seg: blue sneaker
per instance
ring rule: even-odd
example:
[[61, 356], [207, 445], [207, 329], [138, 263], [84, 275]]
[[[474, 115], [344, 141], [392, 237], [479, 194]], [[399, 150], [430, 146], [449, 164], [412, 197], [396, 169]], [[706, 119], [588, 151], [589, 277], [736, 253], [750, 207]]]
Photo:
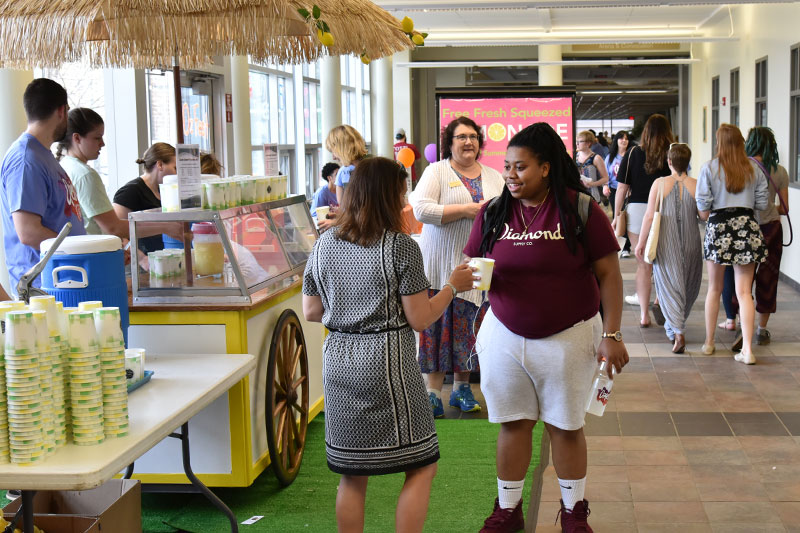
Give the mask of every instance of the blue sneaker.
[[433, 413], [434, 418], [442, 418], [445, 416], [444, 413], [443, 403], [441, 398], [437, 397], [433, 392], [429, 392], [429, 399]]
[[460, 408], [462, 412], [477, 412], [481, 410], [481, 406], [476, 401], [469, 384], [464, 384], [460, 385], [459, 389], [453, 391], [450, 396], [449, 405], [455, 408]]

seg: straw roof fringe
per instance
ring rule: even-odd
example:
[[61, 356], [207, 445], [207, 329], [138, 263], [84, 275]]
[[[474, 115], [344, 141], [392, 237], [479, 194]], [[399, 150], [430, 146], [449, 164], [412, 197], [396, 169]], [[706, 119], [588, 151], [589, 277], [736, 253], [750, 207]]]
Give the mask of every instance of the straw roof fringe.
[[[176, 56], [183, 68], [194, 68], [211, 63], [215, 55], [250, 55], [255, 63], [295, 63], [312, 61], [324, 55], [359, 54], [365, 52], [371, 58], [383, 57], [413, 46], [393, 16], [367, 0], [190, 0], [0, 0], [0, 66], [21, 68], [56, 67], [63, 63], [85, 60], [94, 67], [108, 66], [146, 68], [172, 66]], [[309, 9], [314, 2], [321, 8], [321, 18], [328, 24], [335, 39], [335, 45], [328, 50], [318, 40], [313, 22], [307, 23], [297, 13], [298, 8]]]

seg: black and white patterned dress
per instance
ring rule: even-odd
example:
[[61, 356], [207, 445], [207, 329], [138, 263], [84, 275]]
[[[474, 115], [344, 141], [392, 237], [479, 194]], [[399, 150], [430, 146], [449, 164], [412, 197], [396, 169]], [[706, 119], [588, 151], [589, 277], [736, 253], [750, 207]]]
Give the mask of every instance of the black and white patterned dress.
[[404, 315], [400, 297], [427, 290], [431, 286], [425, 275], [420, 247], [407, 235], [387, 231], [375, 245], [363, 247], [337, 238], [335, 227], [321, 236], [308, 260], [304, 275], [303, 294], [321, 297], [324, 309], [322, 323], [330, 330], [323, 347], [323, 382], [325, 399], [326, 449], [329, 468], [337, 473], [352, 475], [377, 475], [407, 471], [434, 463], [439, 459], [438, 440], [428, 398], [416, 358], [415, 336]]

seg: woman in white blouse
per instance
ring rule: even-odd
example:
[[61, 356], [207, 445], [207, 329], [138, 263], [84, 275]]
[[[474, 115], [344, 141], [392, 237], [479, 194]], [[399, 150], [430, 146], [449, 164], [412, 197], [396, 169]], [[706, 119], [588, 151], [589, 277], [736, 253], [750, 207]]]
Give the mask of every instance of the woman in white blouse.
[[[483, 165], [478, 161], [484, 138], [481, 128], [469, 118], [461, 117], [451, 122], [441, 133], [442, 160], [427, 167], [409, 199], [416, 218], [424, 224], [420, 243], [427, 275], [431, 283], [431, 297], [442, 289], [454, 267], [462, 262], [462, 251], [468, 239], [473, 221], [483, 203], [501, 194], [504, 184], [502, 176], [497, 170]], [[475, 335], [485, 312], [480, 291], [471, 290], [456, 297], [439, 320], [420, 334], [419, 362], [421, 370], [427, 377], [427, 388], [435, 418], [445, 416], [441, 394], [445, 373], [450, 371], [454, 373], [453, 391], [448, 404], [465, 412], [477, 412], [482, 408], [475, 400], [469, 384], [469, 372], [477, 369], [477, 357], [469, 358], [475, 344]]]

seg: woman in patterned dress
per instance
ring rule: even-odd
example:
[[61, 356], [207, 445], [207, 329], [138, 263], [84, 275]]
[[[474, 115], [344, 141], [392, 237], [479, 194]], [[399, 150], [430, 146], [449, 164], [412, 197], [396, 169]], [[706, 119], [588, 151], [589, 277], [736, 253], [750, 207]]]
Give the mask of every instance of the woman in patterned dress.
[[736, 296], [739, 300], [743, 343], [740, 353], [735, 354], [735, 360], [747, 364], [756, 363], [751, 346], [754, 328], [754, 304], [752, 294], [752, 285], [756, 264], [764, 261], [767, 255], [763, 235], [754, 215], [754, 210], [764, 210], [768, 203], [768, 191], [767, 178], [756, 163], [747, 158], [743, 136], [737, 127], [729, 124], [722, 124], [717, 131], [717, 157], [702, 166], [697, 186], [696, 200], [700, 218], [708, 221], [704, 241], [704, 258], [706, 262], [709, 280], [705, 308], [706, 339], [702, 348], [703, 354], [710, 355], [716, 350], [714, 340], [725, 269], [725, 265], [733, 265]]
[[[420, 245], [425, 263], [425, 271], [431, 282], [430, 296], [445, 289], [444, 283], [453, 267], [462, 261], [461, 251], [466, 243], [476, 214], [485, 202], [499, 195], [503, 189], [503, 180], [499, 172], [478, 162], [484, 138], [480, 127], [469, 118], [461, 117], [454, 120], [443, 130], [441, 142], [443, 160], [427, 166], [409, 200], [414, 210], [414, 215], [423, 225]], [[446, 372], [454, 372], [454, 382], [449, 405], [464, 412], [480, 411], [481, 407], [475, 400], [469, 384], [470, 371], [478, 371], [477, 358], [470, 359], [476, 333], [486, 311], [480, 291], [471, 290], [454, 299], [441, 318], [420, 334], [419, 363], [421, 370], [427, 377], [427, 389], [434, 416], [438, 418], [445, 416], [441, 393]]]
[[307, 320], [321, 322], [330, 330], [323, 347], [323, 383], [325, 399], [326, 452], [329, 469], [342, 475], [336, 500], [336, 515], [340, 532], [363, 531], [364, 507], [368, 476], [405, 472], [407, 477], [396, 506], [396, 532], [422, 532], [439, 454], [437, 434], [418, 364], [413, 330], [421, 331], [438, 319], [457, 293], [472, 288], [472, 270], [463, 264], [456, 267], [442, 290], [430, 299], [420, 248], [410, 237], [402, 232], [406, 171], [394, 161], [379, 157], [361, 161], [351, 176], [341, 212], [333, 228], [320, 236], [306, 265], [303, 288], [303, 311]]

